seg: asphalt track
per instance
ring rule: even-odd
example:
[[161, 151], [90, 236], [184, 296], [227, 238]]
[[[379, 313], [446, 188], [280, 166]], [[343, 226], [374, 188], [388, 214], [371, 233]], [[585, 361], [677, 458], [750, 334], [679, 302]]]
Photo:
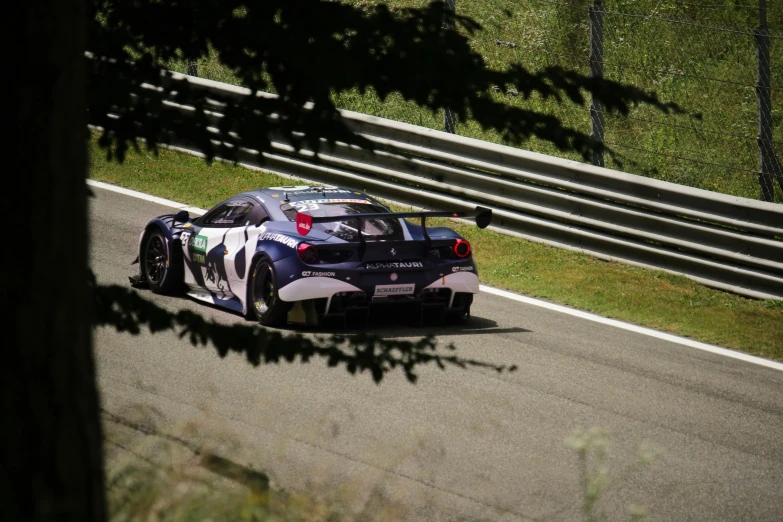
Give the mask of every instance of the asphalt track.
[[[96, 331], [96, 351], [103, 408], [113, 416], [142, 424], [160, 434], [173, 434], [244, 465], [267, 472], [277, 486], [292, 490], [338, 491], [342, 502], [373, 515], [380, 505], [400, 507], [387, 518], [413, 520], [579, 520], [581, 507], [580, 468], [576, 453], [563, 442], [578, 428], [600, 427], [610, 435], [606, 469], [613, 482], [600, 505], [609, 520], [626, 520], [625, 511], [632, 502], [645, 506], [650, 520], [693, 521], [783, 521], [783, 372], [499, 297], [482, 293], [474, 302], [472, 322], [467, 326], [436, 329], [385, 326], [374, 331], [388, 337], [412, 338], [435, 332], [442, 344], [455, 343], [461, 356], [502, 364], [518, 364], [518, 372], [500, 375], [488, 370], [421, 368], [416, 386], [394, 373], [377, 386], [368, 375], [354, 376], [319, 361], [254, 368], [238, 355], [220, 359], [212, 349], [197, 348], [170, 334], [129, 336], [105, 329]], [[151, 217], [171, 212], [170, 208], [93, 187], [91, 200], [92, 264], [100, 283], [126, 284], [141, 228]], [[192, 309], [224, 323], [244, 322], [241, 317], [182, 298], [160, 297], [143, 290], [144, 296], [169, 309]], [[651, 465], [640, 465], [639, 448], [652, 446], [660, 454]]]

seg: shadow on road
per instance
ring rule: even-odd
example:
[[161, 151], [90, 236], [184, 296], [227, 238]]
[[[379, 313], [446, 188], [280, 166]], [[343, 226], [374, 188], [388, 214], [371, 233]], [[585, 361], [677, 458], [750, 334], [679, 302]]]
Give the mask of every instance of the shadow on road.
[[[269, 490], [270, 480], [266, 474], [206, 450], [200, 446], [189, 441], [182, 436], [164, 432], [157, 427], [151, 416], [145, 415], [145, 419], [130, 419], [102, 409], [103, 420], [131, 430], [141, 435], [156, 437], [171, 444], [177, 445], [190, 451], [198, 460], [198, 464], [204, 469], [249, 488], [252, 492], [263, 493]], [[166, 463], [159, 463], [152, 459], [141, 455], [136, 455], [147, 463], [159, 467], [167, 467]], [[115, 441], [108, 441], [130, 452], [134, 453], [130, 448], [122, 446]], [[144, 407], [140, 405], [135, 410], [144, 411]]]
[[353, 333], [365, 333], [377, 335], [386, 338], [401, 338], [431, 336], [435, 337], [445, 336], [520, 333], [529, 333], [533, 330], [517, 327], [498, 328], [496, 321], [481, 317], [475, 316], [462, 320], [439, 321], [418, 323], [417, 319], [411, 320], [410, 316], [398, 315], [385, 315], [373, 314], [368, 322], [363, 324], [352, 324], [347, 327], [344, 321], [340, 318], [329, 318], [317, 326], [301, 324], [288, 324], [284, 329], [293, 332], [304, 333], [343, 334], [349, 336]]
[[[533, 331], [520, 327], [498, 327], [496, 321], [475, 315], [465, 320], [428, 323], [413, 325], [410, 317], [404, 314], [384, 314], [372, 313], [369, 322], [363, 325], [352, 325], [347, 328], [344, 321], [338, 318], [330, 318], [315, 326], [303, 324], [291, 323], [280, 329], [291, 333], [312, 334], [333, 334], [338, 333], [348, 335], [361, 332], [374, 334], [387, 338], [399, 338], [433, 336], [491, 335], [500, 334], [529, 333]], [[172, 300], [191, 303], [216, 311], [225, 313], [227, 317], [243, 318], [240, 314], [227, 309], [185, 296], [166, 296]], [[251, 325], [253, 321], [245, 319], [246, 324]]]

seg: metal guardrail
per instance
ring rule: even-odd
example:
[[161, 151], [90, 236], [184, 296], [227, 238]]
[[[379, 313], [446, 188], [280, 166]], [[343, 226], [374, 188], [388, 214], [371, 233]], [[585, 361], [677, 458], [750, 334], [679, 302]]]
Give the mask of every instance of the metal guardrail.
[[[349, 111], [341, 111], [351, 129], [373, 142], [376, 150], [370, 151], [339, 143], [333, 148], [324, 146], [317, 157], [307, 148], [296, 150], [283, 139], [272, 139], [272, 149], [262, 154], [248, 149], [237, 152], [241, 163], [313, 181], [343, 185], [364, 190], [376, 196], [409, 205], [426, 208], [453, 207], [471, 208], [480, 205], [494, 209], [493, 229], [521, 237], [610, 259], [682, 274], [710, 286], [753, 297], [783, 299], [783, 206], [692, 188], [504, 146]], [[224, 97], [251, 95], [247, 89], [208, 80], [175, 74], [172, 79], [187, 78], [195, 89]], [[216, 102], [206, 117], [216, 124], [220, 119], [220, 105]], [[173, 136], [170, 145], [189, 150], [189, 144]], [[171, 107], [187, 111], [194, 110], [171, 103]], [[215, 127], [216, 141], [221, 137]], [[258, 93], [267, 98], [275, 95]]]

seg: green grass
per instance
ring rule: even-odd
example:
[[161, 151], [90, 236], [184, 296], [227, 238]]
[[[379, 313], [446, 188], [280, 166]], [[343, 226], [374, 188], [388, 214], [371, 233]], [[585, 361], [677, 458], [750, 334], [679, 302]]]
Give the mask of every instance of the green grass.
[[[472, 243], [483, 283], [572, 306], [579, 309], [774, 359], [783, 360], [783, 303], [748, 299], [705, 287], [684, 277], [599, 260], [587, 255], [555, 248], [455, 222], [448, 223]], [[94, 138], [90, 143], [91, 178], [205, 208], [239, 192], [260, 187], [290, 184], [290, 179], [220, 162], [208, 166], [202, 159], [163, 149], [157, 158], [149, 152], [130, 153], [123, 165], [108, 162]]]
[[[679, 103], [689, 114], [668, 116], [648, 107], [634, 108], [628, 118], [606, 116], [606, 140], [622, 157], [622, 165], [608, 158], [605, 166], [680, 184], [755, 199], [760, 195], [755, 171], [758, 167], [755, 51], [752, 32], [758, 22], [754, 3], [712, 2], [700, 9], [674, 0], [609, 0], [605, 4], [604, 51], [605, 77], [657, 92], [663, 100]], [[485, 29], [471, 39], [472, 47], [482, 55], [491, 68], [502, 69], [517, 63], [534, 71], [554, 64], [588, 74], [589, 32], [585, 0], [486, 0], [456, 2], [458, 13], [477, 20]], [[383, 101], [373, 92], [348, 91], [334, 94], [338, 107], [436, 129], [443, 129], [442, 115], [426, 111], [394, 94]], [[781, 160], [783, 155], [783, 38], [771, 39], [773, 147]], [[557, 116], [568, 125], [589, 134], [589, 117], [586, 107], [548, 102], [535, 97], [525, 101], [505, 94], [494, 95], [511, 104]], [[198, 63], [201, 77], [237, 84], [235, 76], [219, 63], [219, 56], [213, 52]], [[426, 6], [430, 0], [341, 0], [366, 10], [379, 3], [387, 3], [392, 9]], [[457, 125], [457, 134], [493, 142], [503, 142], [499, 135], [470, 121]], [[559, 151], [551, 144], [534, 138], [522, 144], [524, 149], [580, 161], [577, 154]], [[783, 6], [774, 2], [767, 7], [771, 34], [783, 37]], [[646, 14], [687, 22], [671, 23], [635, 16], [620, 16], [611, 12]], [[518, 44], [515, 49], [496, 45], [495, 39]], [[184, 73], [186, 64], [174, 62], [167, 65]], [[783, 201], [783, 191], [776, 185], [776, 201]], [[704, 26], [729, 28], [735, 31], [707, 30]]]
[[[400, 520], [408, 512], [400, 503], [389, 500], [377, 486], [363, 502], [349, 487], [330, 484], [311, 484], [305, 491], [289, 492], [270, 484], [265, 473], [204, 450], [197, 454], [183, 445], [170, 442], [158, 436], [132, 432], [105, 421], [104, 426], [104, 453], [106, 461], [107, 512], [110, 522], [301, 522], [324, 522], [340, 520]], [[181, 440], [194, 438], [186, 434]], [[254, 482], [251, 477], [264, 477]]]

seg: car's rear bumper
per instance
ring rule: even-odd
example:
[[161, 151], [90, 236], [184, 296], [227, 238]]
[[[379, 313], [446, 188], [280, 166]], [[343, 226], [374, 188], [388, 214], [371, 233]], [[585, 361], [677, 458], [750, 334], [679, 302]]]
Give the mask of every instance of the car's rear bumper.
[[[277, 291], [281, 300], [291, 302], [326, 299], [324, 314], [328, 315], [339, 313], [345, 309], [365, 306], [422, 303], [426, 305], [439, 305], [448, 309], [455, 306], [455, 297], [459, 294], [474, 294], [479, 292], [479, 279], [473, 271], [461, 271], [440, 276], [424, 278], [416, 277], [408, 273], [394, 281], [390, 280], [389, 275], [374, 274], [379, 277], [365, 277], [355, 283], [332, 277], [303, 277], [286, 285]], [[398, 289], [405, 293], [393, 294]]]

